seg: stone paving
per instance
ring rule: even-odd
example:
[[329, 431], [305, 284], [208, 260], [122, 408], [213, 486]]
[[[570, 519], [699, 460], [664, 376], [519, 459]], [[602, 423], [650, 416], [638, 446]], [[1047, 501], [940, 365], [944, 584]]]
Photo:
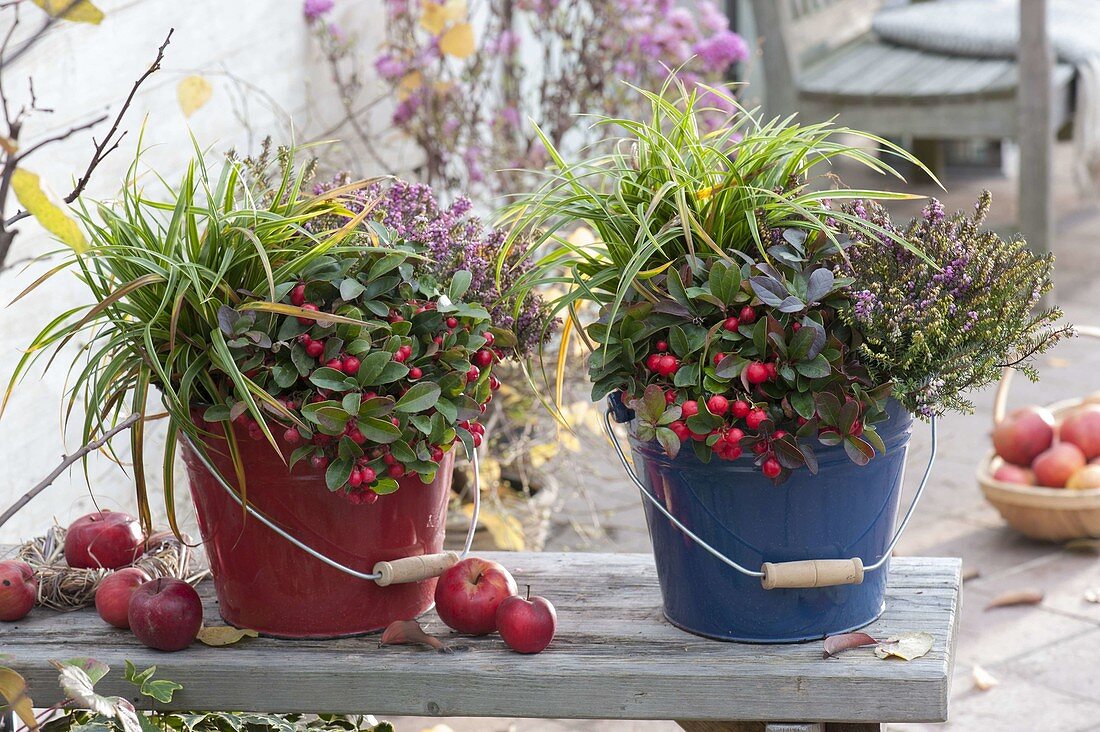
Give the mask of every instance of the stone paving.
[[[977, 461], [988, 451], [993, 389], [976, 395], [977, 414], [947, 417], [940, 422], [941, 446], [933, 481], [899, 549], [898, 554], [960, 556], [970, 578], [965, 585], [949, 722], [945, 725], [891, 725], [890, 730], [1100, 730], [1100, 605], [1085, 601], [1085, 591], [1100, 588], [1100, 557], [1092, 553], [1075, 553], [1058, 546], [1030, 541], [1009, 530], [982, 497], [974, 476]], [[566, 485], [547, 549], [585, 551], [650, 551], [639, 498], [608, 457], [608, 446], [592, 435], [579, 455], [570, 457], [574, 475], [581, 474], [597, 513], [591, 513], [576, 486]], [[1100, 295], [1100, 207], [1079, 201], [1067, 174], [1070, 149], [1061, 145], [1057, 152], [1056, 209], [1058, 213], [1056, 300], [1066, 311], [1069, 322], [1100, 325], [1100, 311], [1095, 304]], [[1042, 379], [1037, 385], [1018, 378], [1013, 387], [1010, 404], [1047, 403], [1100, 390], [1100, 344], [1082, 338], [1061, 346], [1039, 362]], [[453, 732], [593, 730], [670, 732], [680, 728], [673, 723], [545, 720], [396, 718], [399, 732], [418, 731], [442, 724], [434, 732]], [[948, 177], [952, 194], [944, 197], [949, 209], [969, 207], [982, 186], [995, 193], [993, 227], [1008, 230], [1015, 214], [1013, 183], [999, 176], [970, 176]], [[990, 600], [1003, 592], [1035, 588], [1045, 594], [1040, 605], [985, 610]], [[911, 490], [929, 443], [926, 430], [915, 429], [907, 490]], [[971, 677], [978, 664], [1000, 682], [989, 691], [977, 691]], [[854, 186], [876, 182], [848, 180]]]

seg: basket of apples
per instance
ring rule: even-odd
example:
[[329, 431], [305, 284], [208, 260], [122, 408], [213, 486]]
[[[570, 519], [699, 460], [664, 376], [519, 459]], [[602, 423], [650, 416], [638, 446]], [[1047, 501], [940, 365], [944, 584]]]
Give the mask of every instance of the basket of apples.
[[[1100, 536], [1100, 393], [1083, 398], [1065, 400], [1046, 406], [1027, 406], [1005, 413], [1012, 370], [1006, 369], [995, 398], [994, 407], [993, 452], [979, 465], [977, 477], [986, 498], [1014, 529], [1034, 539], [1058, 541]], [[1078, 334], [1100, 339], [1100, 328], [1077, 327]]]

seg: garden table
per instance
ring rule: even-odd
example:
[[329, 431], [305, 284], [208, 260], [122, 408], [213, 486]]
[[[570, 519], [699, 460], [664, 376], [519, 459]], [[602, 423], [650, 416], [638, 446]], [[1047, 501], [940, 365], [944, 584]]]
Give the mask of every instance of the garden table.
[[[935, 640], [930, 654], [911, 662], [878, 659], [870, 648], [851, 649], [835, 659], [822, 659], [822, 642], [787, 645], [745, 645], [711, 641], [681, 631], [664, 621], [653, 560], [649, 554], [485, 553], [511, 570], [520, 586], [551, 599], [558, 609], [559, 633], [547, 651], [528, 657], [509, 651], [498, 636], [447, 639], [456, 650], [448, 655], [417, 646], [379, 646], [377, 636], [324, 640], [247, 639], [233, 646], [215, 648], [198, 645], [180, 653], [166, 654], [144, 648], [128, 633], [105, 625], [92, 608], [65, 614], [38, 609], [21, 622], [0, 625], [0, 652], [12, 656], [7, 662], [26, 677], [37, 707], [57, 702], [60, 693], [50, 659], [92, 657], [110, 664], [113, 671], [97, 687], [97, 692], [135, 696], [120, 674], [127, 658], [140, 668], [157, 664], [157, 676], [183, 684], [167, 710], [366, 713], [378, 715], [493, 716], [561, 718], [671, 719], [696, 732], [759, 729], [775, 730], [877, 730], [881, 722], [946, 720], [959, 611], [960, 560], [950, 558], [895, 558], [891, 566], [886, 613], [866, 630], [877, 639], [905, 631], [927, 631]], [[211, 582], [200, 584], [208, 623], [219, 617]], [[450, 634], [433, 612], [423, 618], [427, 632], [445, 637]]]

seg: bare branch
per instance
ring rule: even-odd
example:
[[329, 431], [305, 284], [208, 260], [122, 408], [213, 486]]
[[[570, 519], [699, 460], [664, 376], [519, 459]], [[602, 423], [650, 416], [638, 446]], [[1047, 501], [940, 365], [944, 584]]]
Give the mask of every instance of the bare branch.
[[76, 125], [63, 132], [56, 135], [45, 138], [15, 155], [11, 157], [11, 164], [16, 165], [29, 155], [33, 153], [37, 150], [47, 145], [64, 140], [79, 132], [84, 131], [98, 125], [107, 119], [109, 115], [103, 114], [88, 122]]
[[51, 484], [73, 464], [91, 452], [98, 449], [107, 443], [112, 437], [121, 432], [132, 427], [141, 420], [141, 413], [134, 413], [118, 424], [98, 439], [88, 443], [70, 455], [64, 456], [61, 462], [50, 474], [21, 497], [0, 516], [0, 526], [2, 526], [36, 496]]

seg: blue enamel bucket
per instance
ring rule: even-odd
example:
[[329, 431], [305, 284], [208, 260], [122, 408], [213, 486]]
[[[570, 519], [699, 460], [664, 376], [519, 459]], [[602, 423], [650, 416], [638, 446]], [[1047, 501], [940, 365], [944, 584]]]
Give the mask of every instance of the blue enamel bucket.
[[[632, 414], [615, 395], [610, 398], [606, 424], [615, 447], [643, 497], [667, 620], [686, 631], [718, 640], [757, 643], [788, 643], [812, 640], [864, 627], [883, 613], [890, 552], [913, 511], [929, 475], [935, 452], [935, 426], [933, 422], [933, 453], [914, 500], [898, 531], [894, 531], [913, 418], [894, 400], [888, 406], [889, 419], [875, 426], [887, 449], [862, 468], [849, 460], [842, 446], [818, 448], [819, 474], [797, 469], [781, 486], [764, 477], [748, 456], [734, 461], [713, 460], [704, 465], [689, 448], [670, 459], [658, 443], [636, 440]], [[628, 463], [610, 425], [613, 420], [630, 424], [630, 445], [637, 473]]]

